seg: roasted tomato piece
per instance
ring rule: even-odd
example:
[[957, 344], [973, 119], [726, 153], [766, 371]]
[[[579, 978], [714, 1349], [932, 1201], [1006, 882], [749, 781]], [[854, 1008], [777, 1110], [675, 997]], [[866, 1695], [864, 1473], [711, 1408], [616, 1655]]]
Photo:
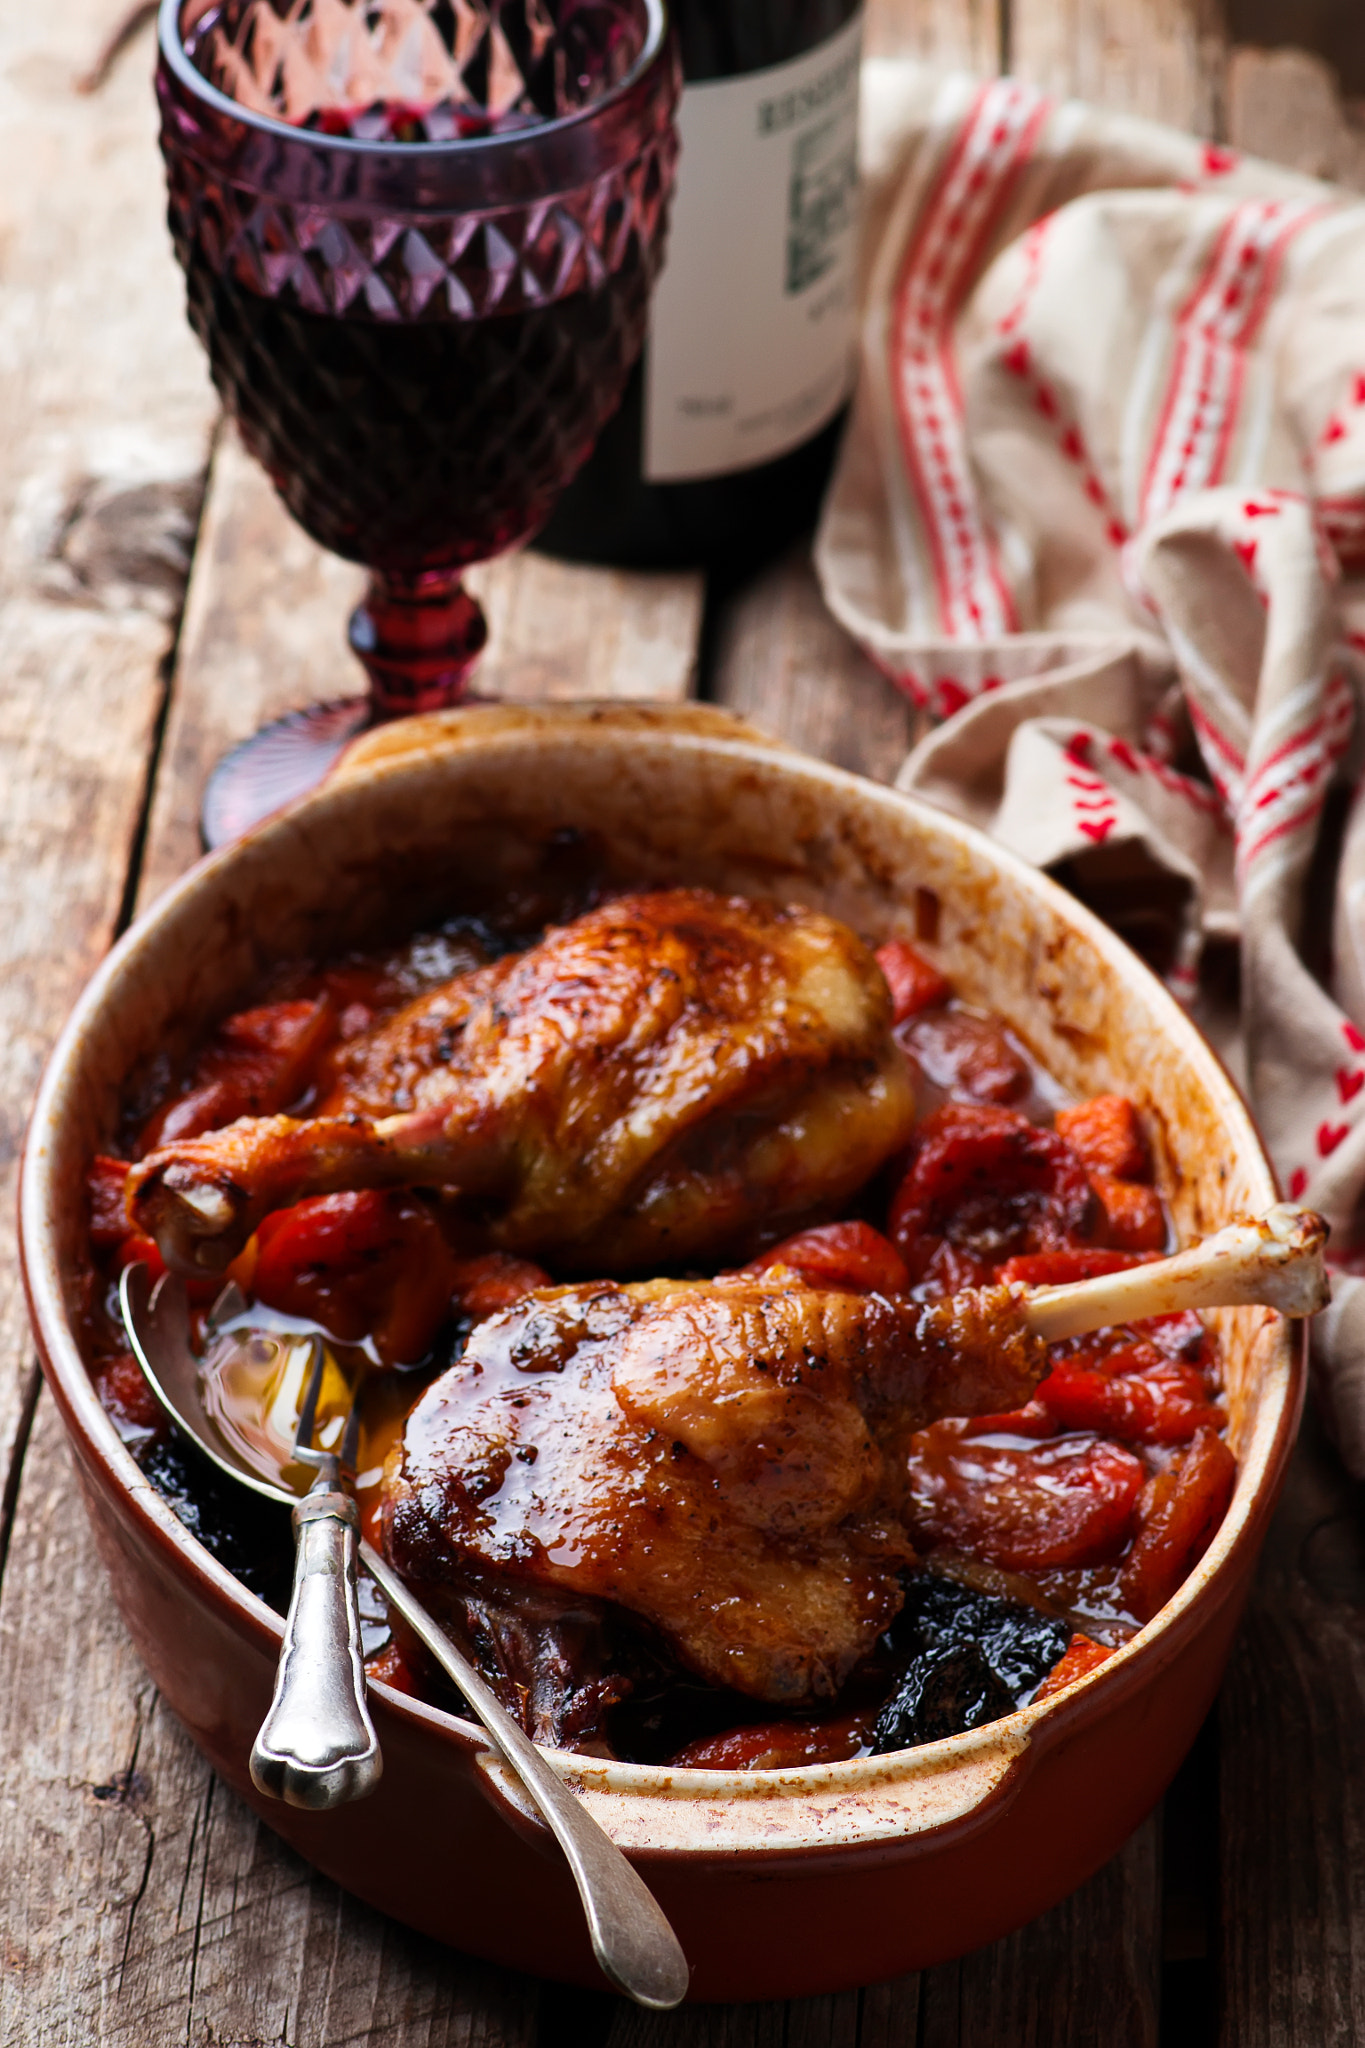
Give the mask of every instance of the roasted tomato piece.
[[258, 1230], [252, 1293], [270, 1307], [315, 1321], [340, 1342], [357, 1342], [370, 1334], [385, 1364], [416, 1364], [426, 1356], [451, 1307], [453, 1259], [433, 1213], [416, 1197], [400, 1192], [360, 1191], [310, 1198], [267, 1217]]
[[1057, 1112], [1054, 1127], [1070, 1143], [1090, 1172], [1123, 1181], [1146, 1181], [1151, 1174], [1148, 1151], [1135, 1106], [1124, 1096], [1104, 1095]]
[[1064, 1654], [1041, 1684], [1034, 1696], [1035, 1704], [1047, 1699], [1098, 1667], [1114, 1654], [1112, 1647], [1103, 1645], [1079, 1633], [1074, 1633]]
[[1100, 1248], [1073, 1248], [1012, 1257], [1000, 1268], [999, 1277], [1004, 1282], [1016, 1282], [1031, 1287], [1055, 1286], [1106, 1275], [1145, 1262], [1143, 1258], [1120, 1251]]
[[915, 1281], [931, 1280], [949, 1290], [991, 1278], [1002, 1264], [1021, 1255], [1069, 1247], [1094, 1237], [1099, 1211], [1085, 1168], [1065, 1141], [1018, 1112], [999, 1105], [949, 1103], [928, 1117], [917, 1135], [915, 1155], [890, 1208], [889, 1233]]
[[891, 991], [893, 1006], [893, 1021], [898, 1024], [927, 1008], [947, 1003], [951, 995], [951, 983], [907, 940], [893, 938], [877, 950], [875, 956]]
[[1170, 1599], [1206, 1550], [1226, 1512], [1235, 1486], [1236, 1464], [1231, 1449], [1211, 1427], [1198, 1434], [1177, 1466], [1152, 1478], [1144, 1488], [1138, 1511], [1139, 1531], [1120, 1575], [1121, 1594], [1129, 1611], [1140, 1621], [1148, 1621]]
[[330, 1000], [281, 1002], [240, 1013], [225, 1020], [196, 1063], [188, 1089], [155, 1113], [141, 1133], [140, 1148], [143, 1155], [163, 1145], [222, 1127], [244, 1116], [269, 1115], [285, 1110], [305, 1092], [317, 1061], [336, 1031], [336, 1012]]
[[852, 1221], [815, 1227], [784, 1240], [755, 1259], [743, 1270], [757, 1274], [780, 1265], [791, 1269], [813, 1286], [867, 1293], [903, 1293], [910, 1284], [905, 1263], [888, 1239], [866, 1222]]
[[1130, 1251], [1161, 1251], [1167, 1242], [1166, 1220], [1159, 1195], [1153, 1187], [1092, 1173], [1091, 1185], [1104, 1213], [1103, 1233], [1110, 1246]]
[[455, 1304], [467, 1316], [479, 1321], [513, 1305], [531, 1291], [551, 1284], [551, 1275], [532, 1262], [509, 1254], [495, 1252], [453, 1261], [450, 1270], [451, 1288]]
[[1146, 1337], [1147, 1323], [1132, 1328], [1126, 1327], [1053, 1347], [1051, 1370], [1025, 1408], [1002, 1414], [973, 1417], [962, 1426], [968, 1436], [1005, 1433], [1044, 1437], [1066, 1430], [1094, 1431], [1137, 1444], [1166, 1445], [1189, 1442], [1203, 1427], [1219, 1428], [1223, 1418], [1214, 1404], [1198, 1358], [1174, 1356]]
[[1130, 1537], [1146, 1473], [1139, 1460], [1121, 1447], [1098, 1438], [1074, 1437], [1035, 1446], [1015, 1447], [981, 1441], [966, 1435], [960, 1423], [936, 1424], [913, 1437], [907, 1468], [906, 1516], [911, 1535], [926, 1547], [939, 1544], [1009, 1569], [1028, 1571], [1102, 1564], [1116, 1558]]
[[960, 1010], [943, 1010], [916, 1017], [896, 1033], [899, 1043], [909, 1052], [929, 1082], [949, 1093], [965, 1095], [979, 1102], [1013, 1103], [1027, 1093], [1031, 1079], [1026, 1061], [1010, 1042], [1004, 1026], [998, 1019], [982, 1017]]
[[164, 1417], [136, 1359], [129, 1352], [121, 1352], [97, 1365], [92, 1374], [101, 1403], [120, 1431], [154, 1432], [163, 1426]]
[[875, 1716], [864, 1711], [817, 1722], [798, 1720], [765, 1722], [696, 1740], [670, 1759], [670, 1766], [717, 1769], [777, 1769], [848, 1760], [859, 1755], [867, 1744]]
[[[1159, 1253], [1134, 1253], [1112, 1249], [1080, 1248], [1021, 1256], [1008, 1260], [1000, 1269], [998, 1279], [1031, 1287], [1057, 1286], [1108, 1274], [1150, 1261]], [[1200, 1316], [1191, 1310], [1142, 1319], [1128, 1328], [1165, 1357], [1203, 1363], [1209, 1354], [1209, 1334]], [[1112, 1341], [1125, 1344], [1132, 1338], [1120, 1335]], [[1091, 1348], [1095, 1340], [1084, 1340], [1086, 1348]]]
[[426, 1695], [425, 1672], [422, 1660], [392, 1638], [364, 1661], [367, 1680], [383, 1682], [395, 1690], [420, 1699]]
[[1217, 1429], [1222, 1418], [1210, 1403], [1203, 1376], [1196, 1367], [1163, 1357], [1144, 1344], [1136, 1344], [1096, 1362], [1083, 1356], [1061, 1359], [1034, 1397], [1058, 1429], [1092, 1429], [1127, 1441], [1155, 1445], [1188, 1442], [1203, 1428]]
[[125, 1208], [125, 1185], [129, 1167], [127, 1162], [98, 1154], [87, 1172], [87, 1190], [90, 1212], [90, 1234], [93, 1245], [100, 1249], [110, 1249], [119, 1244], [128, 1233], [129, 1225]]

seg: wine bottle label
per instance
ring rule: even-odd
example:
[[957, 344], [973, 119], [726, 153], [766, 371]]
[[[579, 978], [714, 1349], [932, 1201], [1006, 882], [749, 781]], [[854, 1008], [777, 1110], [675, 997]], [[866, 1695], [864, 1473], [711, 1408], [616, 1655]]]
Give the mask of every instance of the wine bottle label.
[[646, 366], [644, 470], [651, 483], [719, 475], [760, 465], [803, 443], [836, 413], [850, 390], [854, 358], [857, 109], [861, 21], [858, 15], [837, 35], [792, 62], [685, 89], [679, 116], [681, 152], [664, 270], [654, 293]]

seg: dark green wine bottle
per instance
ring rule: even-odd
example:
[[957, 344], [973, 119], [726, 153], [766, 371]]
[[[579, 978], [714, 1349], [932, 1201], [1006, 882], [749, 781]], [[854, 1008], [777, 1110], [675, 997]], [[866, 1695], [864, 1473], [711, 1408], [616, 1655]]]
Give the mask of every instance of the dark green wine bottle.
[[665, 269], [657, 287], [646, 351], [588, 463], [557, 506], [539, 545], [570, 559], [650, 568], [698, 564], [741, 570], [772, 554], [812, 524], [838, 443], [853, 370], [857, 175], [856, 134], [861, 0], [674, 0], [686, 81], [680, 116], [682, 146]]

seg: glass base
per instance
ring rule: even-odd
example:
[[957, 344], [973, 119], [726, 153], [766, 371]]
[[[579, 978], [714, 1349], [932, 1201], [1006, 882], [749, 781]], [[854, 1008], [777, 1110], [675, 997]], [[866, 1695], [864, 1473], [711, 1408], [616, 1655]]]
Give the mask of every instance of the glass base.
[[267, 725], [227, 753], [212, 771], [206, 788], [201, 814], [201, 835], [205, 848], [211, 851], [243, 835], [263, 819], [312, 789], [334, 765], [348, 742], [375, 722], [371, 701], [365, 697], [347, 697], [292, 712]]

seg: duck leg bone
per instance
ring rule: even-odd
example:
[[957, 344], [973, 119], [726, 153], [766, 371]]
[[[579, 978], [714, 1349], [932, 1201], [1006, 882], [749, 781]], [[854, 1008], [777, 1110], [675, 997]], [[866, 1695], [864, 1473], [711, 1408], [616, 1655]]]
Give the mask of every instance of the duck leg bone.
[[1329, 1227], [1316, 1212], [1282, 1203], [1260, 1218], [1237, 1221], [1178, 1254], [1087, 1280], [1029, 1292], [1024, 1313], [1027, 1332], [1049, 1343], [1157, 1315], [1222, 1306], [1266, 1305], [1289, 1317], [1306, 1317], [1326, 1306], [1331, 1296], [1322, 1258]]

